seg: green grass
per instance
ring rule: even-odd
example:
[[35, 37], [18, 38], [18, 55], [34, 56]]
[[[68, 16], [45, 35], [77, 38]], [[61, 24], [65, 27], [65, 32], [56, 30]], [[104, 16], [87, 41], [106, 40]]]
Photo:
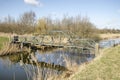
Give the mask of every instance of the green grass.
[[118, 47], [114, 47], [107, 49], [105, 49], [99, 58], [93, 61], [87, 65], [85, 65], [85, 68], [84, 68], [71, 78], [70, 80], [120, 80], [120, 46], [116, 46]]
[[3, 45], [3, 43], [8, 42], [10, 40], [6, 37], [0, 37], [0, 49], [2, 49]]

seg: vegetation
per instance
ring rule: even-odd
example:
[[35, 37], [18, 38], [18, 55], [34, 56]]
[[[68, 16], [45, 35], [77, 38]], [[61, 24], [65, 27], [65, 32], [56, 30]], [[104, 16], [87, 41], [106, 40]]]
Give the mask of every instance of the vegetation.
[[83, 66], [85, 67], [81, 70], [79, 70], [79, 73], [78, 73], [71, 78], [71, 80], [120, 80], [120, 67], [119, 69], [120, 65], [120, 59], [119, 61], [120, 57], [120, 53], [119, 55], [120, 51], [120, 46], [116, 46], [118, 47], [107, 48], [109, 49], [104, 49], [102, 54], [100, 54], [99, 58], [98, 58], [90, 63], [90, 64]]
[[120, 34], [112, 34], [114, 33], [110, 34], [112, 33], [108, 33], [106, 34], [100, 34], [100, 37], [103, 39], [111, 39], [120, 38]]
[[118, 29], [110, 29], [104, 28], [106, 29], [99, 29], [99, 32], [103, 34], [107, 33], [111, 33], [118, 34], [119, 33], [120, 35], [120, 30]]
[[97, 40], [99, 40], [98, 31], [98, 29], [91, 23], [87, 17], [75, 16], [77, 17], [71, 17], [65, 16], [61, 19], [52, 19], [51, 17], [47, 17], [36, 19], [36, 16], [34, 12], [32, 11], [28, 12], [26, 12], [21, 15], [20, 15], [18, 19], [14, 19], [13, 17], [9, 16], [1, 20], [0, 21], [0, 32], [9, 33], [25, 34], [29, 34], [29, 33], [33, 34], [34, 33], [41, 34], [46, 33], [52, 30], [58, 30], [69, 31], [73, 33], [82, 38], [91, 38]]
[[19, 34], [30, 33], [33, 31], [33, 28], [35, 24], [35, 16], [34, 12], [30, 11], [31, 12], [25, 12], [24, 14], [20, 15], [19, 19], [17, 20], [16, 21], [13, 17], [9, 16], [5, 17], [4, 19], [0, 20], [0, 32], [9, 33], [15, 33]]
[[52, 30], [58, 30], [69, 31], [73, 33], [82, 38], [91, 38], [97, 41], [101, 40], [100, 39], [100, 36], [98, 34], [114, 33], [117, 34], [115, 33], [120, 33], [120, 30], [118, 29], [106, 29], [108, 28], [102, 29], [97, 29], [94, 24], [91, 23], [87, 17], [75, 16], [76, 17], [65, 16], [61, 19], [53, 19], [50, 17], [36, 18], [36, 14], [32, 11], [28, 11], [30, 12], [26, 12], [22, 14], [16, 19], [14, 17], [8, 16], [0, 20], [0, 32], [8, 33], [25, 34], [44, 34]]
[[3, 43], [8, 42], [9, 39], [6, 37], [0, 37], [0, 51], [2, 49], [3, 45]]

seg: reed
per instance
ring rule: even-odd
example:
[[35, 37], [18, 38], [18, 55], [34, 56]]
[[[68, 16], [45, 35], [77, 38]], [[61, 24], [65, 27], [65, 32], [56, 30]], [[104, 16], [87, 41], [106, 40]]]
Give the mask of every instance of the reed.
[[[27, 64], [24, 63], [22, 57], [24, 56], [21, 56], [21, 59], [20, 64], [23, 64], [20, 66], [22, 66], [26, 74], [27, 78], [27, 80], [31, 80], [29, 79], [36, 80], [63, 80], [71, 75], [73, 71], [72, 70], [74, 70], [74, 69], [72, 68], [76, 66], [73, 64], [71, 66], [71, 63], [67, 57], [65, 55], [61, 55], [64, 56], [65, 56], [65, 58], [67, 58], [65, 61], [66, 61], [65, 64], [66, 62], [66, 67], [71, 69], [71, 70], [71, 71], [68, 69], [64, 71], [58, 71], [60, 70], [56, 71], [58, 70], [52, 70], [54, 69], [50, 67], [54, 67], [56, 66], [49, 65], [48, 64], [49, 68], [41, 67], [47, 65], [45, 63], [41, 64], [38, 62], [36, 56], [35, 57], [34, 53], [31, 53], [29, 54], [31, 59], [29, 60], [31, 61], [28, 61], [29, 64], [25, 63]], [[30, 63], [32, 65], [29, 65]]]
[[20, 49], [16, 46], [18, 45], [11, 44], [8, 42], [4, 42], [6, 43], [3, 43], [2, 49], [0, 51], [0, 56], [9, 55], [14, 54], [20, 52]]

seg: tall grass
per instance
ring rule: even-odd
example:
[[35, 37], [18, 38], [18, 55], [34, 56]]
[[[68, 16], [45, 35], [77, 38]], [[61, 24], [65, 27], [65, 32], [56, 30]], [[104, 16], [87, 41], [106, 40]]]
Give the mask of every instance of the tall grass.
[[[43, 66], [47, 65], [45, 64], [46, 63], [40, 64], [39, 60], [38, 62], [37, 59], [35, 55], [33, 54], [35, 53], [31, 53], [29, 54], [30, 60], [30, 62], [28, 61], [29, 64], [26, 64], [23, 62], [22, 55], [21, 58], [20, 64], [23, 64], [20, 66], [23, 66], [25, 72], [27, 77], [27, 80], [31, 80], [29, 79], [36, 80], [64, 80], [64, 79], [69, 77], [74, 71], [76, 71], [78, 66], [77, 63], [72, 63], [68, 57], [63, 54], [61, 56], [65, 57], [64, 58], [64, 62], [67, 64], [65, 66], [67, 70], [63, 70], [62, 72], [62, 70], [60, 71], [54, 68], [54, 67], [59, 68], [55, 66], [55, 63], [53, 67], [53, 65], [48, 65], [50, 67], [47, 68]], [[41, 67], [42, 66], [44, 67]]]
[[[22, 65], [26, 74], [27, 78], [27, 80], [31, 80], [29, 79], [36, 80], [56, 80], [58, 76], [59, 75], [58, 71], [53, 70], [48, 68], [42, 67], [40, 66], [44, 65], [43, 66], [46, 64], [41, 64], [43, 65], [39, 64], [39, 61], [38, 63], [37, 59], [34, 54], [35, 53], [30, 53], [30, 58], [31, 56], [30, 63], [32, 65], [24, 64], [22, 60], [20, 63], [22, 64], [24, 65]], [[57, 77], [55, 77], [56, 75]]]
[[0, 37], [0, 56], [6, 55], [10, 55], [10, 54], [14, 53], [19, 50], [18, 47], [15, 47], [17, 46], [9, 43], [9, 38], [7, 37]]
[[20, 52], [20, 50], [16, 45], [8, 43], [7, 41], [6, 43], [4, 43], [1, 50], [0, 51], [0, 56], [9, 55], [19, 52]]

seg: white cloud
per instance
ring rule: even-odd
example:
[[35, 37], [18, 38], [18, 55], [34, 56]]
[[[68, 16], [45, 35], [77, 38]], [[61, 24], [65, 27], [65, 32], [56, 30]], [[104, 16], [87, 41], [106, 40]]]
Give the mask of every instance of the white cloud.
[[42, 3], [37, 0], [24, 0], [25, 3], [36, 6], [42, 6]]

